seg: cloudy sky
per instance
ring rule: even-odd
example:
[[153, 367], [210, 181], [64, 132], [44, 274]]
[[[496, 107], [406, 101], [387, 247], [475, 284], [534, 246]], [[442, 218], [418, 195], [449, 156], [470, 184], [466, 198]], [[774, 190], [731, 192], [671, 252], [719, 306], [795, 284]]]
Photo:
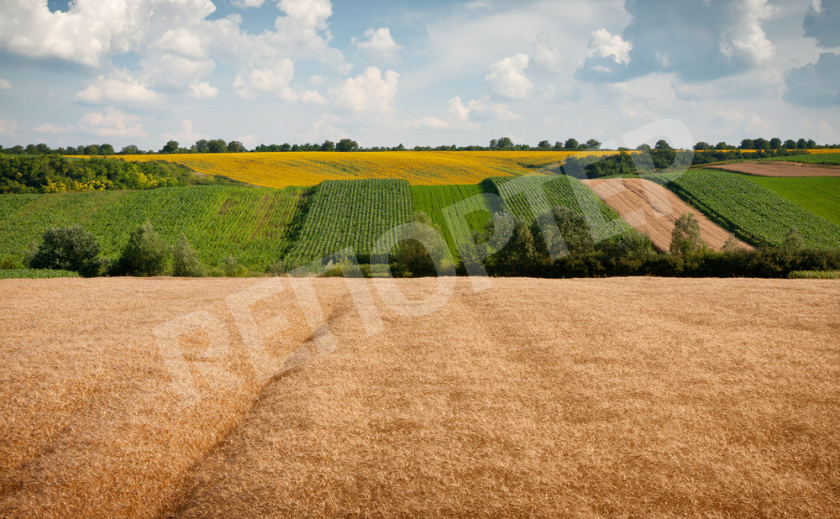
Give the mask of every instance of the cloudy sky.
[[133, 143], [144, 149], [158, 149], [171, 138], [186, 146], [202, 138], [236, 139], [253, 148], [256, 144], [317, 142], [352, 137], [364, 146], [485, 144], [494, 137], [509, 136], [517, 143], [595, 138], [603, 142], [661, 118], [682, 121], [696, 140], [737, 142], [746, 137], [815, 138], [819, 143], [840, 141], [840, 0], [633, 0], [473, 1], [181, 0], [0, 0], [0, 145], [46, 142], [53, 146], [108, 142], [118, 148]]

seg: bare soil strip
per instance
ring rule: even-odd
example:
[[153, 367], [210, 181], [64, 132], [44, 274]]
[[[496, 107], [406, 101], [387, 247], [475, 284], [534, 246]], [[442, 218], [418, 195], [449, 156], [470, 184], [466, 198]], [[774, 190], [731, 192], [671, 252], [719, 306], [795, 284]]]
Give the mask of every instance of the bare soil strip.
[[[649, 234], [655, 248], [661, 251], [669, 250], [672, 232], [677, 218], [684, 213], [692, 213], [700, 223], [701, 237], [708, 247], [720, 250], [731, 234], [710, 220], [699, 211], [691, 207], [670, 191], [651, 181], [642, 179], [597, 179], [584, 181], [605, 203], [615, 210], [630, 225], [639, 231]], [[739, 239], [739, 246], [748, 249], [753, 248]]]
[[[370, 287], [385, 330], [367, 337], [344, 279], [318, 279], [313, 284], [339, 349], [286, 373], [263, 388], [244, 386], [234, 390], [195, 372], [204, 399], [194, 407], [180, 405], [150, 330], [184, 314], [203, 309], [234, 328], [223, 298], [263, 281], [243, 279], [77, 279], [0, 281], [0, 517], [176, 517], [607, 516], [787, 516], [836, 517], [840, 514], [840, 294], [840, 281], [788, 280], [615, 278], [599, 280], [492, 279], [492, 288], [475, 294], [466, 280], [459, 279], [455, 294], [442, 309], [423, 317], [404, 317], [378, 297], [377, 284], [396, 286], [411, 300], [430, 296], [436, 280], [355, 280]], [[313, 335], [289, 290], [250, 305], [259, 326], [283, 314], [289, 325], [265, 337], [273, 357], [312, 343]], [[181, 344], [192, 370], [210, 343], [206, 333], [185, 335]], [[234, 330], [229, 354], [218, 363], [246, 377], [242, 338]]]
[[779, 177], [840, 177], [840, 168], [827, 165], [818, 165], [779, 161], [780, 162], [757, 163], [749, 163], [751, 162], [704, 166], [704, 168], [715, 169], [758, 176]]

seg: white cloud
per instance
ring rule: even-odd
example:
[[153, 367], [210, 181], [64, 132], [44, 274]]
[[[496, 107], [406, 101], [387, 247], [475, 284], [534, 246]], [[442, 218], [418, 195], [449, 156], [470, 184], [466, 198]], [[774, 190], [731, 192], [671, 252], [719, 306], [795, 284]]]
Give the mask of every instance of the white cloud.
[[485, 80], [491, 85], [491, 90], [498, 94], [509, 98], [518, 99], [524, 99], [528, 97], [533, 85], [524, 74], [524, 69], [528, 67], [529, 61], [529, 57], [524, 54], [518, 54], [512, 57], [504, 59], [491, 65], [491, 73], [485, 76]]
[[488, 120], [493, 120], [505, 122], [518, 121], [523, 118], [508, 109], [507, 105], [499, 103], [492, 103], [488, 99], [474, 100], [470, 100], [465, 104], [458, 95], [448, 101], [447, 119], [450, 125], [464, 129], [477, 129], [481, 126], [473, 121], [473, 116], [478, 116], [479, 119]]
[[369, 67], [363, 73], [353, 78], [349, 78], [337, 87], [331, 89], [331, 93], [335, 96], [337, 105], [356, 111], [367, 111], [386, 112], [391, 110], [396, 96], [399, 74], [389, 69], [383, 78], [380, 70], [376, 67]]
[[409, 126], [416, 128], [423, 128], [444, 129], [448, 128], [449, 124], [445, 121], [431, 116], [428, 116], [417, 120], [409, 121]]
[[558, 72], [567, 66], [571, 62], [571, 58], [568, 53], [562, 51], [556, 46], [551, 44], [546, 38], [544, 33], [540, 33], [533, 45], [534, 49], [533, 60], [535, 64], [548, 70]]
[[589, 57], [611, 58], [617, 63], [630, 63], [629, 53], [632, 48], [632, 44], [623, 40], [620, 35], [613, 35], [607, 30], [603, 28], [592, 33], [592, 38], [589, 44]]
[[50, 123], [46, 123], [33, 129], [35, 131], [40, 133], [55, 134], [59, 134], [72, 131], [76, 128], [72, 125], [68, 125], [65, 127], [59, 127], [54, 125]]
[[73, 100], [89, 103], [112, 102], [131, 102], [141, 104], [154, 104], [161, 103], [166, 100], [166, 96], [150, 89], [139, 80], [135, 78], [126, 70], [116, 70], [106, 75], [101, 75], [83, 90], [77, 93]]
[[208, 82], [203, 82], [199, 83], [194, 83], [190, 85], [190, 97], [198, 99], [213, 99], [219, 94], [219, 89], [210, 85]]
[[374, 30], [372, 27], [364, 33], [366, 40], [360, 41], [354, 36], [351, 40], [351, 44], [372, 54], [381, 58], [391, 61], [396, 61], [398, 58], [398, 53], [402, 46], [396, 43], [391, 36], [389, 28], [385, 27]]
[[294, 61], [288, 58], [277, 62], [273, 68], [260, 68], [252, 66], [250, 70], [244, 74], [237, 74], [234, 81], [234, 87], [237, 94], [244, 99], [254, 99], [256, 96], [255, 92], [273, 92], [282, 99], [289, 101], [297, 101], [297, 94], [288, 86], [294, 75]]
[[77, 124], [80, 131], [104, 137], [125, 137], [146, 138], [147, 134], [144, 130], [139, 116], [125, 113], [112, 107], [108, 107], [104, 114], [100, 113], [86, 113]]
[[162, 52], [176, 54], [189, 58], [196, 59], [203, 59], [207, 57], [207, 50], [201, 36], [191, 31], [184, 27], [167, 30], [161, 37], [150, 44], [149, 47]]
[[0, 135], [7, 135], [12, 136], [17, 128], [16, 120], [8, 120], [0, 118]]
[[259, 140], [255, 135], [251, 134], [244, 134], [246, 135], [241, 135], [234, 140], [241, 142], [246, 148], [251, 149], [255, 148], [258, 144]]
[[486, 2], [479, 0], [475, 0], [465, 4], [465, 8], [470, 10], [481, 9], [490, 9], [490, 5]]
[[265, 0], [232, 0], [232, 4], [238, 7], [243, 8], [255, 7], [257, 8], [261, 7]]
[[11, 84], [8, 80], [4, 79], [0, 79], [0, 90], [8, 90], [12, 88]]
[[181, 147], [188, 147], [200, 140], [210, 138], [209, 134], [203, 134], [194, 130], [193, 123], [189, 120], [181, 120], [181, 129], [177, 134], [167, 133], [162, 134], [161, 139], [167, 141], [174, 140], [178, 142]]
[[327, 100], [316, 91], [304, 91], [299, 94], [299, 98], [302, 102], [312, 104], [326, 104]]
[[312, 75], [309, 80], [310, 84], [316, 87], [321, 86], [329, 81], [328, 80], [328, 79], [323, 76], [317, 75]]

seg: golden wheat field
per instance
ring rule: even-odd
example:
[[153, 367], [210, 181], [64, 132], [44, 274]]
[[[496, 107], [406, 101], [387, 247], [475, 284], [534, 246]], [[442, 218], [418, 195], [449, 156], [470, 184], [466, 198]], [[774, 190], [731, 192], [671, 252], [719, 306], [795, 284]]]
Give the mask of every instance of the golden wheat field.
[[[437, 279], [314, 279], [312, 296], [299, 305], [289, 280], [224, 279], [111, 279], [0, 280], [0, 517], [84, 518], [163, 517], [806, 517], [837, 518], [840, 511], [840, 281], [809, 280], [612, 278], [575, 280], [492, 279], [489, 289], [475, 293], [468, 278], [457, 278], [453, 295], [434, 312], [412, 317], [413, 302], [435, 293]], [[200, 398], [180, 401], [166, 351], [152, 332], [196, 311], [215, 326], [183, 331], [177, 344]], [[245, 341], [262, 336], [268, 366], [283, 367], [264, 383], [256, 384]], [[370, 305], [355, 304], [364, 286], [370, 291]], [[338, 349], [321, 355], [328, 332]], [[251, 323], [238, 328], [244, 307], [250, 310]], [[316, 299], [323, 316], [310, 320]], [[382, 322], [370, 324], [374, 308]]]
[[578, 153], [600, 156], [618, 152], [584, 152], [540, 151], [503, 152], [485, 151], [405, 151], [399, 152], [304, 152], [272, 153], [139, 155], [120, 158], [143, 161], [160, 160], [175, 162], [207, 175], [220, 175], [251, 184], [269, 187], [303, 186], [316, 185], [325, 180], [349, 180], [369, 178], [405, 179], [413, 185], [435, 185], [476, 184], [490, 176], [515, 176], [529, 173], [560, 163], [570, 155]]

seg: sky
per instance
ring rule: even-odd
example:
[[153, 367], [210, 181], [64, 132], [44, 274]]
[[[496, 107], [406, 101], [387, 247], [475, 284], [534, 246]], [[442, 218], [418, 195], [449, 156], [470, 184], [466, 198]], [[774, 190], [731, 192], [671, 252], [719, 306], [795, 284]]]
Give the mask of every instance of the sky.
[[238, 140], [247, 145], [336, 141], [349, 136], [363, 146], [487, 145], [490, 139], [508, 136], [516, 143], [595, 139], [606, 143], [663, 118], [680, 122], [695, 141], [738, 143], [746, 137], [814, 138], [818, 143], [840, 143], [840, 0], [626, 0], [478, 1], [207, 0], [0, 0], [0, 145], [46, 143], [53, 147], [97, 143], [157, 150], [172, 138], [187, 147], [200, 139]]

